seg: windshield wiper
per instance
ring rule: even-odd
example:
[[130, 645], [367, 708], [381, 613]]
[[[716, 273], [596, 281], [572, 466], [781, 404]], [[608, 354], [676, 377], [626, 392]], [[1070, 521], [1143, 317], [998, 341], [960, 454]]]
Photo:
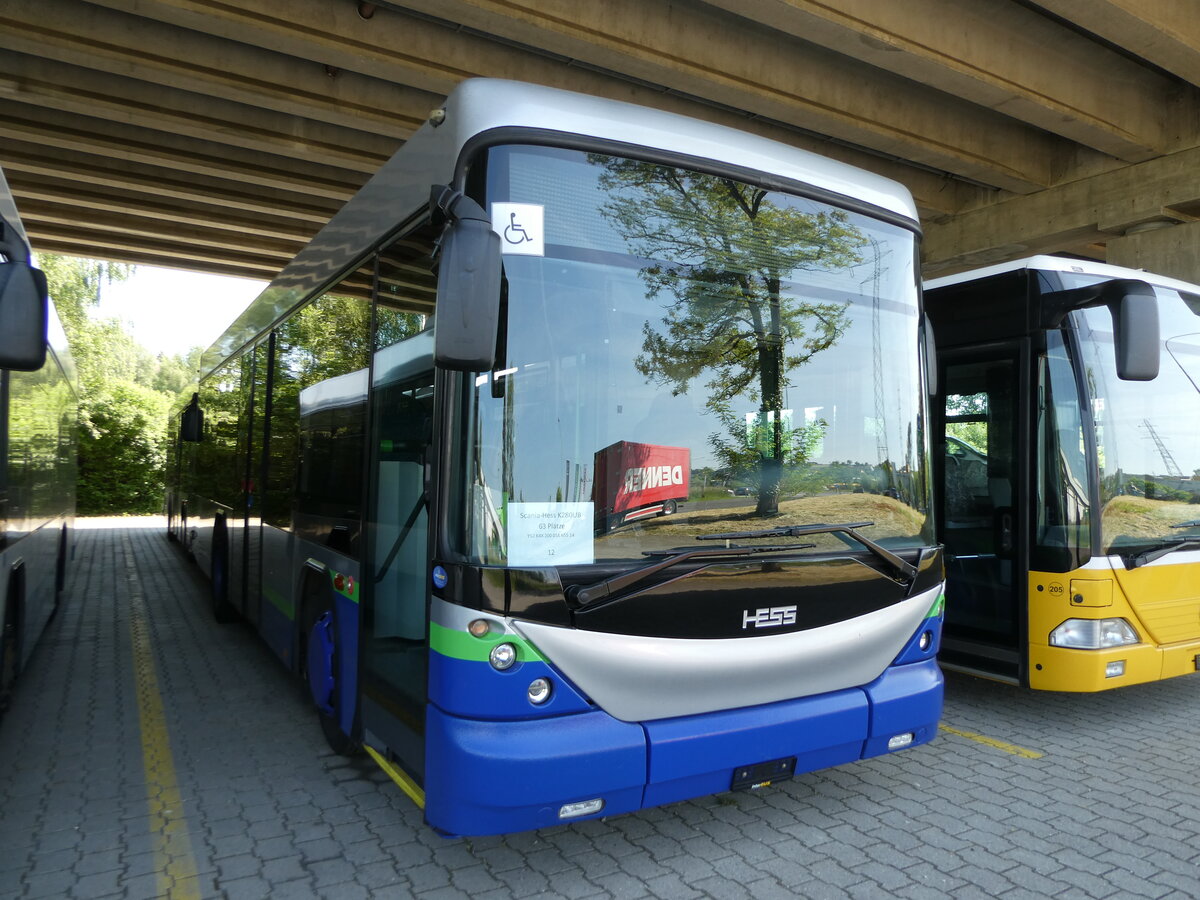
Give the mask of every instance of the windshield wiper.
[[1186, 528], [1200, 527], [1200, 519], [1199, 519], [1173, 524], [1169, 527], [1181, 529]]
[[1140, 567], [1176, 551], [1200, 549], [1200, 540], [1196, 539], [1179, 538], [1165, 542], [1157, 547], [1142, 552], [1134, 556], [1123, 556], [1122, 560], [1127, 570]]
[[662, 570], [691, 559], [717, 557], [742, 557], [782, 551], [788, 551], [813, 548], [814, 544], [791, 544], [778, 546], [688, 549], [677, 551], [652, 551], [645, 554], [653, 556], [664, 555], [659, 561], [586, 586], [575, 585], [567, 590], [567, 597], [580, 608], [607, 598], [616, 592], [629, 587]]
[[918, 569], [900, 557], [859, 533], [856, 529], [874, 525], [872, 521], [834, 524], [818, 523], [795, 526], [785, 526], [757, 531], [745, 532], [733, 532], [721, 534], [697, 536], [697, 540], [731, 540], [776, 537], [799, 537], [827, 533], [845, 534], [867, 548], [891, 567], [899, 579], [911, 586], [918, 574]]

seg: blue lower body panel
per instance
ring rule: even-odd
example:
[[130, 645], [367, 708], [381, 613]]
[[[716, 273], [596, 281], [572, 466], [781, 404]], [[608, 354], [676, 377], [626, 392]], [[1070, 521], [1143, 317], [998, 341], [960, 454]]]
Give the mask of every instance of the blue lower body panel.
[[649, 777], [643, 805], [652, 806], [729, 790], [735, 768], [793, 756], [797, 757], [796, 772], [807, 772], [859, 759], [869, 724], [869, 704], [862, 690], [852, 689], [829, 694], [730, 711], [655, 721], [644, 724], [649, 740]]
[[487, 722], [453, 717], [429, 705], [426, 720], [426, 820], [433, 826], [456, 835], [478, 835], [527, 830], [561, 824], [558, 814], [563, 804], [601, 798], [606, 802], [602, 814], [615, 814], [640, 809], [646, 776], [645, 735], [640, 725], [621, 722], [600, 711], [543, 719]]
[[426, 740], [426, 817], [430, 824], [451, 834], [476, 835], [535, 829], [564, 823], [558, 813], [565, 804], [601, 799], [605, 806], [590, 817], [616, 814], [729, 790], [737, 768], [795, 756], [797, 774], [886, 753], [891, 737], [912, 734], [911, 746], [933, 739], [942, 707], [943, 679], [934, 659], [891, 667], [866, 687], [742, 709], [640, 723], [621, 722], [601, 711], [517, 721], [482, 721], [452, 716], [432, 705], [428, 706]]

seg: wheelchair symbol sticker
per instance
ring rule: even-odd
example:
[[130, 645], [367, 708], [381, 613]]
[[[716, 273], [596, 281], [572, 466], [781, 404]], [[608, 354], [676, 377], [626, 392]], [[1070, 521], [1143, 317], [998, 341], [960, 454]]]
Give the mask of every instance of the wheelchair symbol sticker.
[[543, 229], [544, 207], [536, 204], [508, 203], [492, 203], [492, 228], [501, 238], [502, 254], [544, 256], [544, 234]]

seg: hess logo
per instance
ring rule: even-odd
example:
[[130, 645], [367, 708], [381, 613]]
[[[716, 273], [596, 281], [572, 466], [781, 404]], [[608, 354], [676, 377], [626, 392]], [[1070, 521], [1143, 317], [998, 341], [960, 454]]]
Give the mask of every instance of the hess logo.
[[767, 628], [795, 624], [796, 620], [797, 605], [782, 607], [761, 608], [754, 610], [745, 610], [743, 616], [743, 631], [752, 626], [758, 628]]

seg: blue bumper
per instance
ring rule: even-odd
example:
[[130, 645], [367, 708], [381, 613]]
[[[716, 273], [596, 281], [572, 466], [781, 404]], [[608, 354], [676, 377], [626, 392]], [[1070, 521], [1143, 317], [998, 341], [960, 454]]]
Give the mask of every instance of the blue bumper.
[[565, 804], [602, 799], [603, 808], [583, 818], [611, 815], [729, 790], [735, 768], [795, 756], [797, 774], [886, 753], [890, 737], [912, 734], [911, 747], [933, 739], [942, 708], [943, 678], [934, 659], [890, 667], [872, 684], [829, 694], [742, 709], [642, 723], [621, 722], [601, 711], [526, 720], [484, 721], [453, 716], [430, 704], [426, 724], [426, 818], [431, 825], [451, 834], [480, 835], [535, 829], [565, 823], [559, 814]]

